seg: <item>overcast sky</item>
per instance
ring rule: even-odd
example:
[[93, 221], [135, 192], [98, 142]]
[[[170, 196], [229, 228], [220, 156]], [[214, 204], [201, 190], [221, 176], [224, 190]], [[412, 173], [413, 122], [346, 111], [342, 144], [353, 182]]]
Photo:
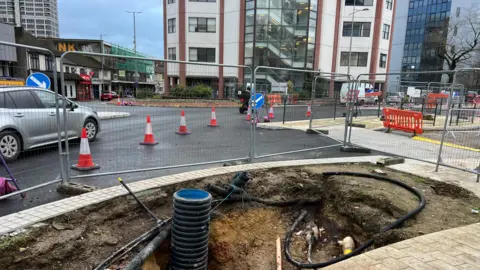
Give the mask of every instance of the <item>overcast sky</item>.
[[137, 27], [137, 51], [154, 57], [163, 58], [163, 4], [162, 0], [85, 0], [81, 1], [63, 0], [58, 0], [60, 38], [100, 39], [100, 34], [106, 35], [103, 40], [133, 49], [133, 15], [126, 12], [127, 10], [132, 11], [140, 11], [144, 13], [137, 15], [136, 23]]

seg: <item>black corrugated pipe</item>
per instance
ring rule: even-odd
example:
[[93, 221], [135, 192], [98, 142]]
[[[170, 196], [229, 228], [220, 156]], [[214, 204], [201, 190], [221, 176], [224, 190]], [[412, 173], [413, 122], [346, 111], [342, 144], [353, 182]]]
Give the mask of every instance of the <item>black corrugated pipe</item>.
[[[418, 190], [400, 181], [389, 178], [376, 175], [352, 172], [324, 172], [323, 176], [331, 176], [340, 175], [362, 177], [388, 182], [401, 187], [412, 193], [419, 198], [420, 202], [418, 206], [404, 216], [382, 229], [379, 233], [382, 233], [399, 226], [408, 219], [422, 211], [426, 204], [424, 195]], [[292, 235], [299, 223], [305, 216], [307, 212], [302, 212], [301, 214], [294, 223], [286, 235], [284, 245], [284, 252], [287, 260], [295, 266], [301, 268], [308, 268], [312, 269], [325, 267], [347, 259], [357, 255], [369, 247], [374, 243], [375, 238], [370, 239], [348, 254], [333, 259], [326, 262], [314, 263], [305, 263], [299, 262], [293, 259], [289, 251], [289, 248]]]
[[140, 251], [128, 265], [123, 269], [126, 270], [134, 270], [141, 269], [142, 266], [148, 257], [153, 254], [153, 253], [162, 243], [170, 234], [171, 230], [171, 225], [167, 225], [145, 248]]

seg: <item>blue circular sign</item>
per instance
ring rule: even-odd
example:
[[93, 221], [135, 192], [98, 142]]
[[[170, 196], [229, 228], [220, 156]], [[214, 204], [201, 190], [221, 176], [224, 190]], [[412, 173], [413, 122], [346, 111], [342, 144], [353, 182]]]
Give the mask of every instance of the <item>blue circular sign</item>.
[[42, 73], [32, 73], [26, 80], [26, 86], [32, 87], [36, 87], [44, 89], [49, 89], [51, 85], [51, 82], [48, 76]]
[[[264, 96], [262, 94], [258, 93], [257, 93], [254, 98], [255, 98], [255, 109], [257, 110], [259, 109], [264, 105], [265, 101]], [[252, 102], [253, 104], [253, 101]]]

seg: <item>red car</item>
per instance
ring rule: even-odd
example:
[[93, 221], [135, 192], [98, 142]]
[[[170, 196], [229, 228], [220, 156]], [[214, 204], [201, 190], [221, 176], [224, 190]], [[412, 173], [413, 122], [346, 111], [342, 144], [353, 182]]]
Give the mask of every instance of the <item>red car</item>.
[[102, 94], [100, 97], [101, 101], [112, 101], [110, 100], [114, 99], [118, 98], [118, 94], [117, 96], [116, 92], [112, 91], [111, 92], [107, 92], [103, 93]]

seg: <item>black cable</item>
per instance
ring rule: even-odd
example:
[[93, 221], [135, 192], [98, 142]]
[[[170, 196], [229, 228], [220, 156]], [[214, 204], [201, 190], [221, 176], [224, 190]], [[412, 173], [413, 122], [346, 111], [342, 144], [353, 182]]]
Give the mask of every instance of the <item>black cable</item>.
[[307, 199], [295, 199], [283, 201], [275, 201], [262, 199], [258, 197], [254, 197], [248, 194], [244, 190], [244, 193], [240, 195], [236, 194], [230, 194], [230, 192], [216, 185], [209, 184], [204, 188], [211, 192], [224, 197], [229, 195], [229, 197], [226, 201], [236, 202], [241, 201], [252, 201], [264, 204], [269, 206], [284, 207], [296, 205], [314, 204], [318, 203], [322, 201], [322, 199], [309, 200]]
[[[333, 176], [338, 175], [362, 177], [374, 179], [391, 183], [401, 187], [409, 191], [415, 195], [420, 199], [419, 205], [413, 210], [408, 213], [404, 216], [382, 229], [380, 233], [385, 232], [400, 225], [408, 219], [422, 211], [426, 203], [424, 196], [420, 191], [400, 181], [386, 177], [376, 175], [352, 172], [324, 172], [323, 176]], [[347, 259], [357, 255], [369, 247], [374, 243], [374, 238], [370, 239], [348, 254], [333, 259], [326, 262], [316, 263], [312, 264], [308, 263], [302, 263], [294, 260], [289, 252], [289, 248], [292, 235], [298, 224], [305, 216], [304, 212], [301, 214], [294, 223], [286, 235], [284, 245], [284, 252], [287, 260], [295, 266], [301, 268], [320, 268], [328, 266]]]
[[140, 244], [151, 239], [162, 230], [162, 227], [172, 219], [170, 218], [161, 223], [157, 224], [158, 225], [138, 237], [119, 249], [114, 253], [98, 265], [94, 270], [102, 270], [107, 268], [114, 263], [120, 258], [131, 251], [134, 248]]

